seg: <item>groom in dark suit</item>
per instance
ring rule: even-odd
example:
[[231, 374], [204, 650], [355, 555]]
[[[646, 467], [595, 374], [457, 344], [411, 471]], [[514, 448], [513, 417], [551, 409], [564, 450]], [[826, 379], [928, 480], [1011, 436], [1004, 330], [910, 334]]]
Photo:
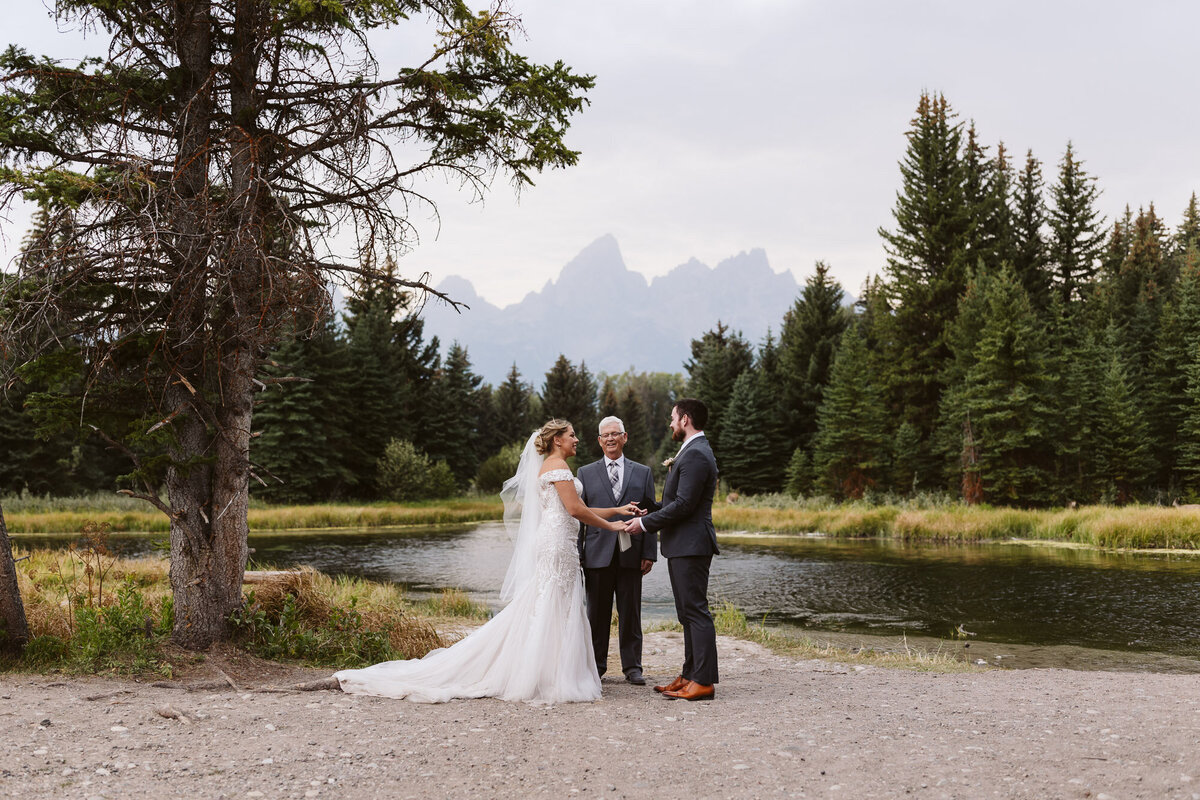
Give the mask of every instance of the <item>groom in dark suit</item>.
[[[650, 571], [657, 558], [657, 536], [653, 533], [632, 535], [582, 525], [580, 536], [580, 550], [584, 573], [588, 615], [597, 666], [600, 676], [606, 672], [614, 594], [618, 613], [618, 640], [622, 669], [629, 683], [645, 686], [642, 667], [641, 593], [642, 577]], [[604, 458], [579, 469], [578, 476], [583, 486], [582, 501], [589, 506], [620, 506], [634, 501], [644, 510], [657, 508], [653, 477], [650, 468], [625, 458], [622, 451], [628, 439], [621, 419], [610, 415], [599, 423], [599, 443], [604, 452]]]
[[712, 556], [719, 553], [711, 509], [718, 478], [716, 461], [703, 431], [709, 414], [705, 404], [697, 399], [686, 398], [678, 400], [672, 410], [670, 425], [673, 439], [684, 443], [670, 462], [660, 510], [629, 521], [626, 528], [629, 533], [661, 531], [661, 552], [666, 559], [679, 620], [683, 628], [685, 653], [681, 674], [667, 685], [653, 687], [668, 698], [691, 700], [714, 698], [718, 674], [715, 627], [708, 605], [707, 592]]

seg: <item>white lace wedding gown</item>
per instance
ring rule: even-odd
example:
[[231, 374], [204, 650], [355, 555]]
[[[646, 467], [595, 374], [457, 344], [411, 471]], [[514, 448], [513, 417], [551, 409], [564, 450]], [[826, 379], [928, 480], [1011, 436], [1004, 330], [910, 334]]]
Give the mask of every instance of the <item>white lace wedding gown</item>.
[[568, 469], [555, 469], [538, 477], [537, 492], [541, 515], [537, 531], [535, 577], [520, 588], [509, 604], [488, 622], [448, 648], [433, 650], [421, 659], [385, 662], [362, 669], [338, 671], [335, 675], [343, 691], [435, 703], [458, 698], [496, 697], [505, 700], [550, 703], [597, 700], [602, 695], [587, 622], [577, 543], [578, 522], [568, 514], [552, 483], [571, 479], [578, 493], [583, 487]]

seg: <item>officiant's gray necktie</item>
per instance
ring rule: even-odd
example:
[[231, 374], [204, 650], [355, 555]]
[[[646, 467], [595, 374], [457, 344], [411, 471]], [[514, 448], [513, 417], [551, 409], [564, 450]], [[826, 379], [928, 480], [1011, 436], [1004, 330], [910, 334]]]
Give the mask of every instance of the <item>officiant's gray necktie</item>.
[[608, 465], [612, 493], [614, 498], [615, 499], [619, 498], [619, 478], [617, 462], [611, 460]]

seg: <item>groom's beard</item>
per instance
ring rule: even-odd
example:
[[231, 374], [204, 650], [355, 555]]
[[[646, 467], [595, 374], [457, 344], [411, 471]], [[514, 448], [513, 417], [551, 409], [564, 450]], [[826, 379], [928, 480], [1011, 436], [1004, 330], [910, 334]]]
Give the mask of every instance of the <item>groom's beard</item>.
[[685, 437], [685, 432], [681, 429], [676, 430], [674, 428], [672, 431], [672, 441], [678, 442], [682, 442]]

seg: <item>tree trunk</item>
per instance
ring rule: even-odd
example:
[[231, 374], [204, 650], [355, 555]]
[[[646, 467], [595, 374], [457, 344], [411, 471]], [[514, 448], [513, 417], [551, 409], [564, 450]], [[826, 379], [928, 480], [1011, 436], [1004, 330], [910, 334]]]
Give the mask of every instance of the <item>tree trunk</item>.
[[29, 630], [19, 588], [16, 570], [2, 508], [0, 506], [0, 651], [17, 654], [22, 651], [29, 638]]
[[[172, 639], [179, 645], [191, 649], [202, 649], [229, 636], [229, 617], [242, 603], [242, 579], [248, 555], [248, 527], [246, 513], [248, 506], [248, 463], [245, 456], [248, 445], [249, 413], [240, 420], [223, 408], [222, 431], [212, 432], [201, 419], [182, 415], [176, 427], [180, 452], [214, 452], [213, 463], [171, 467], [167, 478], [168, 496], [172, 512], [170, 541], [171, 547], [170, 580], [173, 594], [175, 617]], [[240, 388], [246, 402], [230, 404], [236, 407], [250, 405], [248, 388], [231, 386], [230, 395]]]

